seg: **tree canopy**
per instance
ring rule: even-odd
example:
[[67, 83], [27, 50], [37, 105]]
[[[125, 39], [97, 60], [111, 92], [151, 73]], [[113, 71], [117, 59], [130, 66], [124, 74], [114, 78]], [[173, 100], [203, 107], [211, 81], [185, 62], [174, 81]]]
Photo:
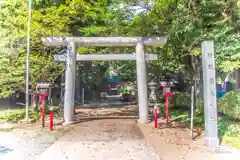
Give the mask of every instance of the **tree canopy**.
[[[58, 3], [53, 3], [50, 1], [35, 1], [33, 7], [31, 23], [31, 46], [30, 67], [31, 86], [34, 86], [38, 82], [53, 82], [57, 77], [63, 73], [63, 65], [58, 63], [53, 62], [52, 55], [62, 50], [62, 48], [48, 48], [44, 47], [41, 41], [41, 37], [52, 36], [65, 36], [78, 35], [82, 34], [79, 30], [82, 26], [86, 26], [90, 23], [94, 23], [94, 17], [97, 17], [96, 9], [91, 3], [77, 0], [79, 1], [58, 1]], [[25, 79], [26, 40], [27, 22], [27, 6], [26, 2], [15, 0], [7, 1], [1, 6], [0, 15], [0, 26], [1, 30], [0, 34], [1, 54], [0, 61], [1, 65], [0, 70], [0, 97], [6, 97], [18, 90], [24, 91]]]

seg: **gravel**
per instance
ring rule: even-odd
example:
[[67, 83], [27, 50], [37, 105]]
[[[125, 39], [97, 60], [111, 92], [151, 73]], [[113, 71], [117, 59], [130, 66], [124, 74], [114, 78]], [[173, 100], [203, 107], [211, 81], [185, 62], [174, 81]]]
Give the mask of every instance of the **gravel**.
[[47, 148], [51, 146], [54, 141], [54, 137], [50, 135], [50, 134], [40, 130], [37, 131], [33, 130], [35, 131], [22, 132], [24, 131], [4, 132], [0, 132], [0, 159], [3, 160], [10, 160], [14, 159], [23, 160], [32, 160], [37, 159], [35, 158], [47, 149]]
[[100, 120], [87, 121], [81, 123], [75, 124], [73, 129], [67, 133], [57, 141], [49, 148], [39, 156], [37, 160], [50, 160], [52, 156], [57, 160], [77, 160], [81, 159], [86, 160], [148, 160], [159, 160], [159, 157], [151, 146], [147, 144], [142, 133], [137, 125], [135, 120], [129, 119], [102, 119]]

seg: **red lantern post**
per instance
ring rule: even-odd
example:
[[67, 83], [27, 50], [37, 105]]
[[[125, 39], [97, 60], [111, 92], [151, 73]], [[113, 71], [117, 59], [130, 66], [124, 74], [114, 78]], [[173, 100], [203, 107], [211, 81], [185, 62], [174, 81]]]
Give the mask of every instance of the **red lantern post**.
[[165, 106], [166, 118], [167, 124], [169, 120], [169, 101], [168, 101], [170, 96], [174, 93], [171, 92], [164, 92], [163, 94], [165, 97]]
[[49, 127], [52, 132], [53, 130], [53, 112], [51, 108], [50, 115], [50, 123]]
[[167, 85], [161, 87], [163, 87], [163, 94], [165, 97], [165, 105], [166, 119], [167, 124], [169, 121], [169, 97], [173, 95], [172, 94], [174, 93], [170, 92], [170, 87]]
[[41, 108], [41, 113], [42, 127], [45, 127], [45, 100], [47, 96], [48, 98], [48, 92], [49, 92], [51, 88], [51, 84], [47, 83], [39, 83], [38, 85], [37, 83], [36, 90], [40, 91], [39, 92], [39, 94], [41, 98], [42, 103]]
[[154, 106], [154, 128], [155, 128], [159, 127], [157, 126], [158, 124], [158, 110], [157, 106]]
[[42, 127], [45, 127], [45, 98], [49, 95], [47, 94], [40, 94], [42, 102], [41, 111], [41, 117], [42, 123]]

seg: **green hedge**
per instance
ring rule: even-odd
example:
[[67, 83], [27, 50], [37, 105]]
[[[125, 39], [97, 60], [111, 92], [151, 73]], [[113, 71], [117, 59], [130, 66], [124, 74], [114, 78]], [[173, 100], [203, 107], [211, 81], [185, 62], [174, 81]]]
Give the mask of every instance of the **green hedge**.
[[222, 112], [227, 116], [234, 119], [239, 120], [240, 120], [240, 90], [233, 90], [235, 91], [231, 91], [227, 93], [220, 99], [218, 105], [219, 103], [220, 111]]

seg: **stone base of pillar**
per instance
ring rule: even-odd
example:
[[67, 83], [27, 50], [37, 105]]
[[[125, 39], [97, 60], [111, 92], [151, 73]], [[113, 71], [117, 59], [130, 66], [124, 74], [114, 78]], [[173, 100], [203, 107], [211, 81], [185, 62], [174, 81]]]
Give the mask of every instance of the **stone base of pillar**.
[[144, 124], [152, 122], [149, 120], [144, 120], [138, 119], [138, 123], [140, 124]]
[[205, 143], [204, 144], [210, 148], [215, 148], [219, 147], [219, 142], [220, 144], [219, 139], [220, 138], [217, 138], [205, 137], [204, 140]]
[[70, 121], [72, 122], [64, 122], [62, 125], [66, 126], [67, 125], [75, 124], [77, 122], [74, 121]]

